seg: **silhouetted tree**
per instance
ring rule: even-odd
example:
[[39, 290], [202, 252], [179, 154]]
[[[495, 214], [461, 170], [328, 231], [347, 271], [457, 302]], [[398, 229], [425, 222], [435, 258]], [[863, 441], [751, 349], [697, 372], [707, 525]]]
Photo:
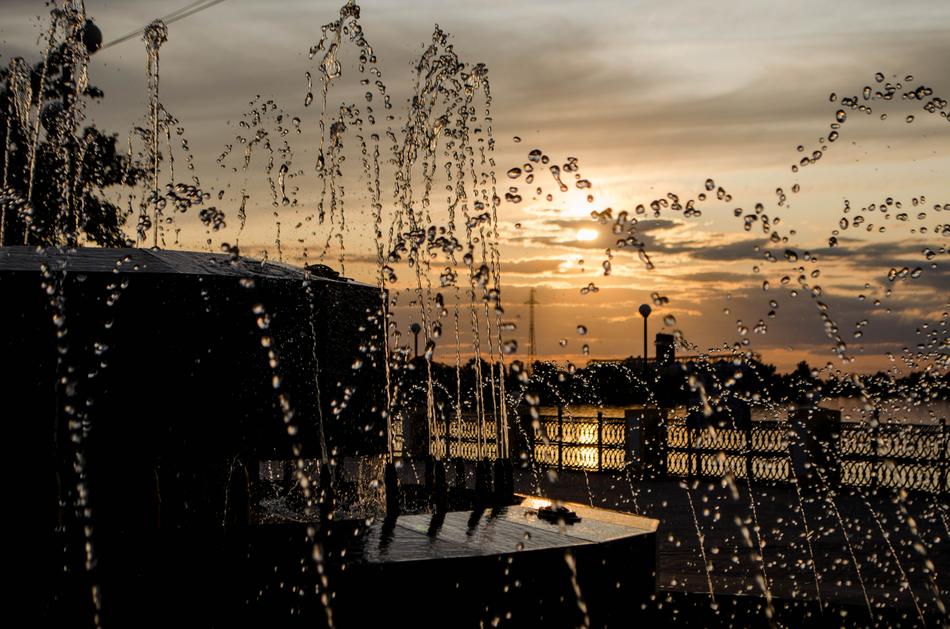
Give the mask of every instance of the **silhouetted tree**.
[[[0, 215], [4, 244], [77, 245], [80, 235], [104, 247], [129, 245], [121, 228], [126, 219], [122, 210], [104, 197], [103, 190], [116, 185], [133, 185], [146, 174], [140, 166], [117, 150], [117, 134], [108, 134], [90, 125], [77, 134], [71, 130], [68, 112], [75, 106], [77, 98], [102, 99], [103, 91], [89, 84], [78, 94], [70, 60], [75, 52], [64, 42], [52, 51], [45, 65], [41, 62], [31, 68], [21, 59], [14, 59], [8, 68], [0, 70]], [[37, 139], [31, 186], [31, 167], [34, 132]], [[94, 37], [84, 43], [92, 51], [99, 46]], [[40, 129], [36, 129], [35, 113], [38, 109]], [[88, 22], [86, 29], [97, 29]]]

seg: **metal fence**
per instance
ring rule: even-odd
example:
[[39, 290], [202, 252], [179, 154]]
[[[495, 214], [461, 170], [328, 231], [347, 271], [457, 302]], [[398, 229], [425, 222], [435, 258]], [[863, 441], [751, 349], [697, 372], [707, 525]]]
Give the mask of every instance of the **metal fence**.
[[391, 432], [390, 438], [392, 442], [393, 456], [398, 458], [405, 456], [406, 452], [404, 421], [401, 417], [396, 416], [394, 420], [390, 422], [388, 428]]
[[493, 459], [497, 458], [498, 447], [496, 438], [497, 430], [496, 421], [491, 418], [484, 418], [480, 419], [474, 414], [463, 414], [460, 418], [450, 417], [445, 420], [436, 423], [430, 445], [430, 453], [437, 458], [459, 458], [469, 461], [476, 461], [485, 458]]
[[666, 456], [666, 471], [668, 475], [690, 477], [720, 477], [730, 474], [736, 478], [760, 481], [784, 482], [792, 479], [792, 466], [789, 454], [789, 435], [785, 421], [757, 421], [745, 429], [723, 428], [689, 428], [682, 418], [672, 418], [667, 421]]
[[950, 433], [945, 425], [843, 425], [839, 442], [840, 462], [840, 482], [853, 486], [916, 489], [934, 492], [950, 492], [950, 466], [947, 461], [950, 448]]
[[[559, 469], [576, 469], [592, 471], [649, 470], [643, 477], [662, 478], [722, 478], [726, 476], [761, 483], [815, 482], [858, 487], [876, 487], [931, 492], [950, 492], [950, 430], [944, 425], [879, 425], [841, 423], [838, 414], [827, 411], [834, 420], [824, 424], [825, 434], [819, 439], [810, 425], [799, 423], [798, 435], [792, 420], [757, 420], [742, 428], [688, 428], [684, 417], [667, 413], [657, 426], [655, 435], [648, 435], [622, 418], [595, 415], [577, 416], [560, 407], [556, 415], [542, 415], [534, 429], [531, 448], [536, 463]], [[660, 447], [641, 449], [642, 443], [654, 438]], [[820, 476], [811, 472], [817, 465], [821, 468]]]
[[627, 463], [626, 421], [622, 418], [606, 417], [601, 411], [592, 416], [573, 416], [565, 417], [563, 408], [559, 408], [556, 416], [542, 416], [533, 432], [532, 452], [536, 462], [560, 469], [575, 469], [595, 471], [611, 470], [616, 471], [623, 470]]
[[[638, 423], [635, 418], [609, 417], [603, 413], [576, 415], [562, 407], [533, 421], [527, 415], [512, 421], [510, 439], [515, 442], [521, 429], [526, 431], [524, 444], [536, 463], [560, 470], [613, 471], [633, 470], [644, 478], [732, 478], [762, 483], [817, 482], [856, 487], [900, 489], [938, 493], [950, 493], [950, 431], [945, 425], [843, 424], [838, 413], [822, 410], [822, 427], [798, 420], [757, 420], [742, 428], [688, 427], [684, 417], [654, 410], [655, 423]], [[424, 451], [436, 457], [474, 461], [497, 456], [498, 425], [493, 418], [466, 414], [460, 418], [444, 418], [429, 429]], [[393, 439], [397, 456], [404, 455], [402, 422], [395, 422]]]
[[[948, 456], [950, 434], [944, 425], [886, 425], [874, 427], [867, 424], [840, 424], [821, 455], [827, 458], [823, 481], [848, 486], [876, 488], [880, 487], [931, 492], [950, 492]], [[789, 421], [757, 421], [747, 430], [725, 429], [688, 429], [683, 422], [675, 418], [668, 421], [666, 440], [667, 450], [666, 471], [669, 476], [692, 477], [720, 477], [730, 473], [737, 478], [776, 482], [792, 482], [796, 480], [791, 453], [790, 442], [797, 437], [804, 443], [806, 436], [796, 436]]]

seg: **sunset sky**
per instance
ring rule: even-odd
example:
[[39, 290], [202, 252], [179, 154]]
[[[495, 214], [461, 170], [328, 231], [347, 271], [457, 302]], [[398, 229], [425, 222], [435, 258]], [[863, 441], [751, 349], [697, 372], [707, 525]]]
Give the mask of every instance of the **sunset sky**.
[[[821, 286], [821, 296], [855, 360], [846, 369], [877, 369], [891, 364], [885, 356], [934, 338], [945, 341], [950, 295], [947, 254], [950, 214], [950, 125], [944, 116], [921, 109], [930, 97], [950, 98], [950, 3], [939, 0], [900, 2], [643, 2], [622, 0], [487, 2], [364, 0], [360, 22], [377, 55], [398, 124], [412, 87], [412, 66], [437, 24], [449, 33], [462, 60], [489, 66], [499, 194], [515, 184], [525, 200], [500, 206], [503, 301], [523, 358], [527, 351], [527, 290], [537, 288], [539, 357], [575, 362], [641, 353], [639, 306], [656, 292], [670, 299], [650, 319], [653, 331], [679, 331], [703, 350], [750, 338], [750, 347], [784, 370], [804, 358], [817, 365], [837, 362], [813, 297], [789, 295], [802, 262], [784, 259], [785, 248], [817, 255], [818, 263], [804, 265], [809, 286]], [[307, 50], [320, 39], [320, 26], [336, 18], [341, 2], [230, 0], [169, 26], [169, 41], [161, 50], [161, 101], [185, 129], [203, 187], [227, 192], [220, 204], [229, 226], [213, 236], [215, 243], [240, 241], [242, 252], [276, 258], [275, 220], [281, 220], [284, 261], [299, 262], [305, 247], [311, 260], [323, 247], [321, 238], [292, 231], [311, 209], [319, 187], [313, 172], [318, 107], [304, 107], [307, 71], [316, 72]], [[215, 161], [239, 131], [237, 123], [257, 94], [303, 120], [294, 145], [298, 206], [273, 215], [262, 161], [251, 166], [247, 226], [239, 236], [235, 217], [239, 179]], [[97, 52], [90, 67], [91, 79], [107, 96], [89, 108], [88, 119], [124, 138], [146, 115], [145, 52], [139, 38]], [[707, 178], [716, 183], [698, 218], [665, 209], [660, 217], [640, 216], [637, 233], [656, 268], [649, 271], [634, 252], [618, 249], [610, 226], [591, 220], [591, 211], [612, 208], [613, 216], [675, 193], [683, 203], [704, 193]], [[110, 41], [186, 4], [187, 0], [86, 0], [86, 9]], [[17, 54], [38, 61], [37, 37], [48, 24], [40, 2], [5, 0], [0, 28], [0, 64]], [[363, 181], [347, 180], [347, 274], [372, 282], [370, 215]], [[574, 156], [593, 188], [560, 194], [550, 176], [537, 176], [544, 193], [504, 175], [512, 167], [522, 167], [535, 147], [559, 164]], [[793, 173], [790, 166], [821, 147], [845, 95], [873, 108], [869, 115], [853, 110], [819, 161]], [[733, 209], [752, 215], [757, 202], [790, 238], [788, 244], [771, 244], [757, 222], [748, 233]], [[343, 75], [331, 87], [331, 100], [361, 101], [352, 50], [344, 51]], [[193, 213], [179, 220], [181, 247], [204, 247], [205, 231]], [[862, 99], [864, 85], [880, 91], [887, 82], [903, 84], [892, 102]], [[838, 233], [838, 248], [827, 241], [842, 219], [861, 215], [866, 222]], [[922, 84], [934, 90], [924, 101], [902, 101], [899, 94]], [[919, 276], [888, 280], [889, 269], [922, 267]], [[903, 207], [860, 212], [891, 197]], [[610, 276], [602, 268], [608, 247], [613, 255]], [[753, 331], [761, 318], [768, 326], [765, 334]], [[716, 200], [719, 185], [732, 199]], [[789, 197], [779, 208], [776, 188]], [[581, 294], [592, 281], [600, 291]], [[779, 304], [769, 319], [770, 298]], [[778, 261], [762, 258], [770, 248]]]

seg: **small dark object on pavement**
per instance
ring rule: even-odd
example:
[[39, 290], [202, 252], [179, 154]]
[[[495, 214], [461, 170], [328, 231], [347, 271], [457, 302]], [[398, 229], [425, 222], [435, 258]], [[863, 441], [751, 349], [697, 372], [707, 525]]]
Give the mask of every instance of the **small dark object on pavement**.
[[550, 506], [548, 507], [542, 507], [538, 509], [538, 517], [543, 520], [553, 523], [557, 523], [562, 521], [566, 524], [573, 524], [581, 521], [581, 518], [573, 511], [563, 506], [556, 507]]

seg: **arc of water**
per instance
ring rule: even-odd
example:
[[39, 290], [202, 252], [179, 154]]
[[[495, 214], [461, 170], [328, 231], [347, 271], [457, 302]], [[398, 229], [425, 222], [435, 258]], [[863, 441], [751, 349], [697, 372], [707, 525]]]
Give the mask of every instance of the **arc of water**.
[[[812, 571], [815, 587], [816, 596], [819, 604], [819, 610], [823, 613], [824, 607], [824, 603], [821, 591], [820, 577], [815, 560], [811, 536], [812, 536], [804, 506], [804, 502], [799, 481], [795, 473], [795, 469], [792, 462], [791, 443], [791, 439], [787, 439], [785, 443], [786, 447], [785, 453], [788, 457], [789, 467], [792, 483], [795, 489], [798, 505], [799, 512], [802, 518], [804, 536], [809, 557], [809, 561]], [[753, 370], [757, 371], [756, 363], [743, 360], [744, 363], [752, 367]], [[774, 412], [778, 410], [777, 405], [771, 405]], [[751, 403], [751, 400], [745, 399], [745, 403]], [[803, 435], [795, 435], [799, 438], [803, 438]]]
[[587, 605], [582, 592], [578, 579], [578, 575], [576, 561], [571, 550], [566, 550], [564, 557], [570, 573], [570, 581], [575, 597], [575, 601], [582, 618], [582, 623], [579, 625], [584, 629], [589, 628], [591, 622]]
[[[490, 207], [488, 234], [483, 223], [479, 226], [482, 245], [482, 262], [489, 264], [489, 278], [485, 282], [492, 287], [483, 289], [484, 295], [486, 330], [489, 339], [490, 379], [493, 405], [493, 418], [497, 430], [496, 455], [499, 459], [509, 457], [507, 407], [505, 399], [505, 381], [503, 344], [501, 336], [501, 272], [498, 245], [499, 238], [497, 212], [499, 200], [496, 187], [497, 183], [493, 158], [486, 158], [486, 145], [480, 138], [478, 144], [482, 168], [488, 166], [489, 172], [482, 175], [484, 180], [490, 181], [490, 188], [481, 188], [482, 203]], [[480, 87], [484, 94], [484, 120], [491, 121], [492, 96], [486, 68], [480, 64], [471, 71], [470, 79], [474, 87]], [[494, 152], [494, 140], [490, 121], [487, 125], [488, 152]], [[479, 181], [473, 155], [469, 159], [473, 183]], [[494, 343], [491, 329], [493, 320], [489, 308], [494, 302], [495, 324]], [[496, 388], [494, 372], [496, 365], [498, 372], [498, 384]], [[470, 99], [466, 99], [466, 107], [470, 108]]]
[[326, 441], [325, 424], [322, 401], [320, 381], [320, 369], [318, 339], [316, 328], [316, 310], [315, 303], [316, 299], [312, 289], [312, 278], [305, 281], [304, 287], [309, 309], [309, 323], [312, 345], [311, 349], [314, 362], [314, 371], [313, 378], [316, 397], [319, 441], [320, 443], [321, 463], [329, 465], [331, 461]]
[[813, 468], [825, 488], [824, 496], [825, 500], [831, 508], [834, 513], [846, 543], [847, 548], [856, 571], [870, 619], [874, 622], [874, 612], [861, 570], [860, 563], [854, 550], [848, 530], [848, 528], [845, 524], [834, 498], [834, 493], [818, 466]]
[[901, 561], [890, 540], [890, 536], [885, 530], [877, 514], [870, 504], [866, 495], [864, 492], [858, 491], [858, 494], [871, 515], [881, 534], [888, 548], [890, 554], [901, 576], [902, 581], [901, 586], [901, 590], [906, 589], [910, 595], [922, 627], [927, 624], [915, 593], [914, 592]]
[[[287, 434], [292, 440], [291, 448], [294, 459], [294, 477], [307, 502], [308, 510], [312, 508], [312, 490], [313, 482], [307, 471], [295, 416], [294, 410], [289, 397], [283, 390], [280, 374], [280, 362], [277, 350], [269, 333], [270, 319], [265, 306], [261, 303], [256, 303], [252, 309], [256, 324], [261, 331], [260, 346], [266, 350], [268, 366], [272, 374], [272, 386]], [[312, 550], [311, 556], [320, 579], [321, 590], [320, 597], [329, 628], [334, 626], [331, 599], [328, 593], [329, 583], [324, 567], [323, 547], [316, 537], [316, 529], [309, 525], [306, 532], [307, 540]], [[253, 290], [256, 286], [255, 281], [246, 279], [240, 283], [248, 290]], [[231, 250], [232, 260], [237, 260], [237, 251]], [[321, 440], [323, 424], [321, 412], [320, 416]], [[318, 399], [317, 403], [319, 408], [319, 385], [317, 385]], [[321, 486], [321, 492], [329, 489]], [[320, 444], [325, 451], [325, 442]], [[320, 368], [315, 365], [315, 373]]]
[[[159, 93], [160, 78], [159, 69], [159, 52], [161, 45], [167, 41], [168, 33], [167, 27], [160, 20], [156, 20], [147, 26], [143, 33], [147, 55], [146, 68], [147, 74], [148, 112], [150, 128], [149, 149], [149, 155], [151, 164], [152, 188], [151, 192], [152, 210], [153, 246], [158, 248], [161, 229], [160, 225], [162, 213], [159, 187], [160, 165], [160, 158], [158, 145], [159, 123], [161, 108]], [[139, 234], [144, 240], [145, 234]]]
[[908, 512], [905, 504], [903, 495], [899, 493], [896, 501], [904, 521], [914, 538], [918, 541], [913, 547], [925, 564], [926, 572], [929, 584], [934, 600], [935, 605], [941, 614], [946, 614], [947, 609], [942, 597], [940, 587], [937, 581], [937, 575], [932, 562], [928, 556], [928, 547], [924, 540], [920, 534], [914, 519]]
[[[77, 159], [79, 141], [77, 135], [80, 124], [85, 117], [85, 93], [88, 86], [88, 74], [89, 52], [82, 39], [86, 21], [83, 2], [65, 3], [61, 9], [53, 9], [61, 14], [63, 34], [62, 49], [65, 57], [61, 72], [71, 80], [71, 90], [62, 94], [62, 111], [48, 138], [54, 148], [53, 155], [61, 160], [61, 165], [52, 175], [58, 187], [61, 201], [57, 227], [53, 238], [72, 247], [77, 244], [78, 227], [81, 222], [76, 197], [76, 178], [80, 163]], [[42, 92], [38, 98], [42, 107]]]
[[76, 161], [75, 172], [71, 186], [72, 190], [75, 191], [74, 198], [78, 196], [78, 208], [75, 208], [71, 216], [70, 224], [67, 233], [72, 234], [66, 238], [69, 245], [78, 246], [81, 232], [81, 217], [83, 216], [85, 207], [85, 195], [82, 186], [82, 180], [84, 172], [85, 158], [92, 141], [91, 134], [84, 137], [78, 149], [78, 157]]
[[[756, 545], [754, 549], [753, 558], [759, 565], [761, 573], [762, 581], [759, 585], [766, 599], [766, 615], [771, 625], [775, 626], [775, 611], [772, 601], [771, 583], [767, 573], [765, 555], [765, 543], [762, 537], [754, 494], [752, 489], [753, 485], [752, 470], [749, 468], [747, 482], [750, 512], [752, 516], [752, 529], [755, 536]], [[718, 374], [710, 368], [708, 375], [717, 382], [719, 390], [725, 392], [730, 390], [719, 381]], [[745, 458], [751, 457], [751, 449], [753, 444], [749, 440], [745, 440], [743, 452]], [[726, 405], [727, 413], [733, 430], [737, 431], [734, 415], [730, 406]], [[700, 382], [701, 395], [705, 397], [705, 392]]]
[[696, 530], [697, 534], [697, 538], [707, 582], [707, 586], [711, 605], [713, 609], [717, 608], [715, 594], [710, 566], [706, 555], [705, 546], [705, 537], [701, 529], [695, 509], [693, 498], [689, 487], [684, 482], [683, 488], [687, 496], [690, 509]]
[[[67, 277], [67, 263], [64, 259], [60, 268], [55, 270], [45, 263], [40, 268], [42, 285], [49, 297], [48, 304], [53, 313], [52, 319], [56, 332], [57, 357], [55, 394], [58, 410], [66, 417], [68, 440], [73, 458], [72, 468], [75, 476], [75, 509], [81, 523], [83, 538], [84, 570], [89, 576], [94, 577], [96, 562], [96, 551], [91, 493], [86, 472], [84, 446], [86, 429], [83, 425], [85, 418], [84, 405], [75, 403], [79, 384], [71, 374], [73, 370], [69, 362], [69, 342], [68, 315], [64, 285]], [[90, 594], [93, 607], [93, 626], [101, 627], [102, 602], [100, 586], [93, 577], [90, 587]], [[58, 426], [55, 434], [58, 440], [59, 432]]]
[[[29, 78], [29, 70], [22, 58], [15, 57], [10, 61], [9, 70], [9, 87], [11, 93], [8, 112], [6, 117], [7, 125], [4, 150], [3, 179], [0, 189], [5, 195], [8, 187], [10, 160], [13, 144], [13, 125], [16, 124], [18, 131], [27, 136], [31, 133], [29, 129], [31, 113], [33, 94]], [[4, 202], [0, 211], [0, 246], [8, 244], [8, 239], [6, 229], [10, 209], [12, 204]]]
[[[50, 26], [46, 36], [47, 46], [43, 58], [38, 85], [36, 114], [31, 126], [32, 136], [29, 153], [29, 166], [27, 196], [27, 205], [32, 204], [37, 151], [39, 145], [41, 122], [41, 116], [50, 58], [54, 47], [61, 17], [59, 11], [51, 11], [51, 17]], [[29, 245], [29, 225], [25, 225], [22, 244]]]

